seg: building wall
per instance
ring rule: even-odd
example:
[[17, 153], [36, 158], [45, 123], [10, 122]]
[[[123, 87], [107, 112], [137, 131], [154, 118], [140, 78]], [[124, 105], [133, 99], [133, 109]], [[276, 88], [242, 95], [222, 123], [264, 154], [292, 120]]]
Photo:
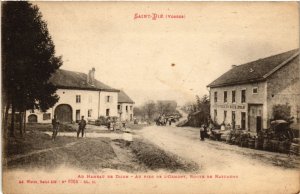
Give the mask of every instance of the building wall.
[[[121, 121], [131, 121], [133, 118], [133, 112], [134, 104], [130, 103], [118, 103], [118, 104], [120, 107], [119, 114]], [[127, 111], [126, 109], [127, 106]]]
[[[72, 110], [72, 121], [76, 121], [76, 110], [80, 110], [80, 117], [83, 116], [87, 119], [92, 119], [90, 120], [96, 119], [100, 116], [106, 116], [106, 109], [110, 109], [110, 116], [118, 116], [117, 111], [117, 106], [118, 94], [119, 93], [115, 92], [94, 91], [82, 90], [62, 89], [58, 89], [56, 93], [57, 93], [60, 98], [58, 102], [51, 108], [46, 111], [46, 113], [51, 114], [51, 119], [45, 120], [43, 118], [43, 113], [35, 109], [33, 114], [31, 111], [27, 111], [27, 123], [28, 121], [28, 116], [32, 114], [37, 115], [39, 123], [50, 123], [54, 115], [56, 107], [62, 104], [66, 104], [71, 106]], [[76, 101], [76, 95], [80, 95], [80, 103]], [[107, 96], [111, 96], [110, 103], [106, 101]], [[91, 115], [87, 115], [89, 110], [90, 110]], [[100, 96], [100, 101], [98, 100]]]
[[[117, 108], [118, 102], [118, 92], [105, 92], [101, 91], [100, 96], [100, 116], [106, 116], [106, 109], [109, 109], [110, 111], [110, 115], [108, 116], [118, 116], [118, 112]], [[107, 102], [106, 98], [107, 96], [111, 96], [111, 98], [110, 102]]]
[[[37, 122], [40, 123], [51, 123], [51, 119], [53, 118], [52, 109], [51, 107], [50, 109], [48, 109], [45, 113], [41, 112], [38, 110], [29, 111], [28, 109], [26, 112], [26, 122], [28, 122], [29, 118], [29, 116], [33, 115], [37, 116]], [[44, 114], [48, 114], [50, 116], [46, 119], [44, 119], [43, 116]]]
[[[251, 104], [254, 105], [262, 105], [262, 116], [263, 124], [262, 122], [263, 127], [267, 127], [267, 119], [266, 98], [266, 82], [258, 82], [260, 83], [246, 84], [238, 85], [213, 88], [210, 89], [210, 104], [211, 102], [210, 113], [211, 117], [214, 121], [214, 115], [215, 109], [217, 112], [217, 116], [215, 120], [219, 125], [224, 121], [224, 123], [232, 125], [231, 120], [232, 122], [232, 111], [235, 111], [236, 119], [235, 125], [241, 126], [241, 115], [244, 111], [246, 115], [246, 124], [245, 129], [248, 130], [249, 116], [248, 112]], [[246, 89], [246, 102], [244, 103], [241, 102], [241, 91]], [[232, 102], [232, 91], [236, 91], [235, 98], [235, 102]], [[227, 91], [227, 102], [224, 102], [224, 91]], [[214, 101], [214, 93], [217, 92], [217, 102]], [[224, 118], [224, 111], [227, 111], [227, 115], [225, 121]], [[257, 88], [257, 94], [253, 93], [253, 88]]]
[[300, 74], [299, 55], [289, 63], [273, 74], [268, 78], [267, 83], [267, 91], [268, 93], [267, 97], [268, 103], [268, 114], [270, 118], [273, 118], [273, 106], [279, 104], [283, 105], [288, 104], [291, 108], [291, 114], [294, 118], [294, 126], [299, 129], [299, 125], [300, 125], [299, 121], [300, 101], [300, 83], [299, 72]]

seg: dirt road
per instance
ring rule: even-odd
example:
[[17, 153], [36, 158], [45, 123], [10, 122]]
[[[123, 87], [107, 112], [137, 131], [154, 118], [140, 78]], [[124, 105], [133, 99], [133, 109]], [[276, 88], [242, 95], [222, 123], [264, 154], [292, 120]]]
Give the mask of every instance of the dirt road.
[[[210, 193], [214, 190], [219, 192], [226, 188], [231, 188], [233, 192], [240, 193], [297, 193], [299, 189], [299, 173], [297, 168], [286, 168], [279, 164], [275, 167], [272, 163], [272, 159], [280, 157], [290, 159], [285, 155], [237, 147], [238, 146], [228, 145], [224, 143], [207, 140], [203, 142], [199, 141], [199, 134], [198, 129], [186, 127], [182, 128], [171, 126], [160, 127], [156, 126], [150, 126], [140, 131], [140, 135], [167, 151], [174, 153], [184, 158], [196, 162], [200, 167], [200, 175], [225, 176], [236, 176], [239, 178], [233, 179], [224, 178], [216, 185], [212, 184], [212, 188], [205, 184], [205, 188], [209, 188]], [[291, 158], [291, 160], [295, 160], [298, 158]], [[200, 186], [203, 182], [199, 182]]]

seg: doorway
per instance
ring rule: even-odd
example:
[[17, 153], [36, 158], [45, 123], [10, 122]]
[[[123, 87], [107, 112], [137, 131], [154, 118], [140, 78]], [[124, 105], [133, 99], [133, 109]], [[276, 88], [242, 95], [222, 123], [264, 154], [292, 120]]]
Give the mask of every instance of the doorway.
[[37, 123], [37, 115], [33, 114], [32, 114], [28, 116], [28, 122], [31, 123]]
[[259, 132], [262, 128], [262, 120], [263, 116], [262, 113], [263, 105], [249, 105], [248, 114], [248, 127], [250, 131], [255, 132]]
[[80, 119], [80, 110], [76, 110], [76, 121], [77, 123]]
[[232, 111], [232, 129], [235, 129], [236, 123], [236, 118], [235, 111]]
[[246, 113], [245, 112], [241, 112], [241, 127], [244, 131], [246, 128]]
[[72, 121], [72, 109], [70, 105], [66, 104], [60, 104], [62, 105], [58, 105], [55, 109], [55, 114], [59, 122], [66, 123], [71, 123]]

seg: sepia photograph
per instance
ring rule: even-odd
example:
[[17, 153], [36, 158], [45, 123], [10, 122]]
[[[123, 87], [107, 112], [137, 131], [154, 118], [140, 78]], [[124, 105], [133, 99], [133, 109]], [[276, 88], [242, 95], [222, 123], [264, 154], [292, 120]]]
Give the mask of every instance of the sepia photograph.
[[159, 194], [240, 194], [296, 194], [300, 192], [300, 164], [299, 147], [300, 113], [299, 2], [111, 2], [89, 1], [1, 1], [1, 141], [2, 194], [66, 194], [98, 193], [127, 194], [132, 193]]

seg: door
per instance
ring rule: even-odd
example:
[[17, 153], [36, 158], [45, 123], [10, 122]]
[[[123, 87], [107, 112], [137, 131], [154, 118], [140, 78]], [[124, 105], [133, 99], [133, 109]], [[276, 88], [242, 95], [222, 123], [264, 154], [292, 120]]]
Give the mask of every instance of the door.
[[37, 123], [37, 115], [33, 114], [32, 114], [28, 116], [28, 122], [31, 123]]
[[80, 120], [80, 110], [76, 110], [76, 122]]
[[246, 113], [245, 112], [241, 112], [241, 127], [244, 131], [246, 128]]
[[60, 104], [62, 105], [58, 105], [55, 109], [55, 114], [59, 122], [66, 123], [71, 123], [72, 121], [72, 109], [70, 105], [64, 104]]
[[110, 116], [110, 109], [106, 109], [106, 116]]
[[249, 130], [253, 132], [257, 132], [262, 129], [262, 110], [263, 106], [261, 105], [251, 105], [250, 104], [248, 113], [249, 127], [248, 125]]
[[235, 117], [235, 111], [232, 111], [232, 128], [235, 129], [236, 122]]
[[262, 120], [261, 116], [257, 116], [256, 119], [256, 132], [259, 132], [262, 128]]

